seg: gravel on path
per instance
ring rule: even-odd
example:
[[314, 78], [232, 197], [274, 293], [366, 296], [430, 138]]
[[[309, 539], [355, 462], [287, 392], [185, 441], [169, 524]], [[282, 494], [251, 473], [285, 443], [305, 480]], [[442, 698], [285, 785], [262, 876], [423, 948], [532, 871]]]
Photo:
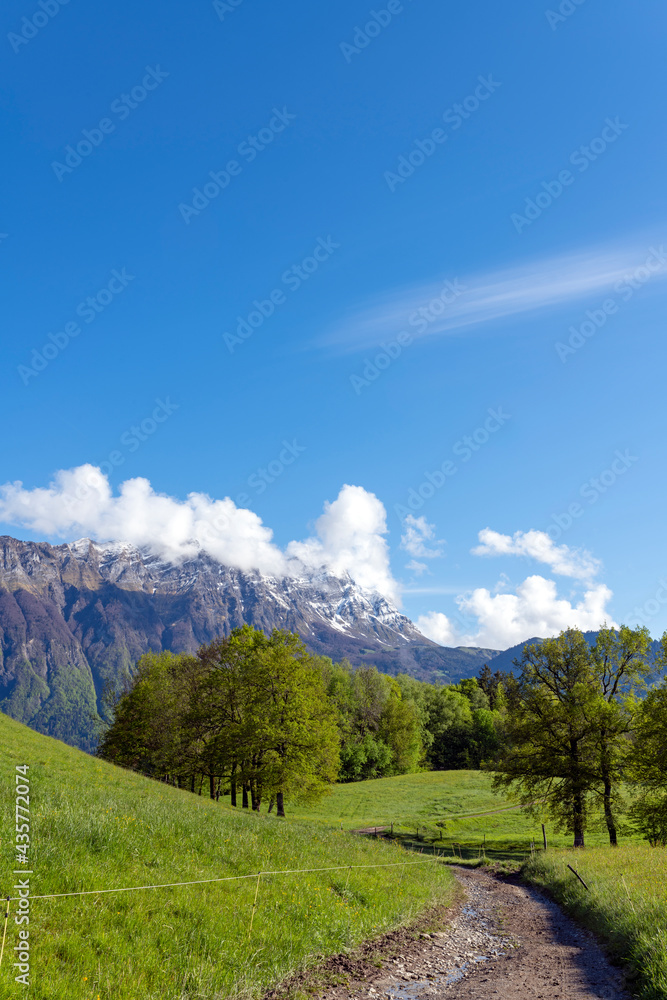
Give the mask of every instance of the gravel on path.
[[311, 995], [319, 1000], [457, 1000], [616, 1000], [629, 1000], [620, 970], [612, 967], [592, 935], [578, 927], [558, 906], [536, 890], [522, 884], [518, 879], [499, 879], [480, 870], [456, 869], [456, 875], [466, 897], [444, 930], [424, 933], [398, 932], [383, 939], [374, 952], [368, 949], [360, 962], [341, 955], [325, 964], [331, 973], [339, 973], [339, 984], [314, 990]]

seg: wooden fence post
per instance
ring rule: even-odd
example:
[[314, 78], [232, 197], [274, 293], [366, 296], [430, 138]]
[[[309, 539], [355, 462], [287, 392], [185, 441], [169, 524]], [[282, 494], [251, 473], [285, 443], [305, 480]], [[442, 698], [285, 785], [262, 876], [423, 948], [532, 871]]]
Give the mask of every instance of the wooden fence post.
[[584, 880], [572, 866], [568, 864], [567, 866], [570, 870], [577, 878], [586, 889], [589, 890], [588, 886]]
[[253, 924], [256, 907], [257, 903], [260, 880], [262, 872], [259, 872], [257, 878], [256, 890], [253, 905], [249, 929], [248, 939], [250, 940]]
[[6, 910], [5, 914], [3, 935], [2, 940], [2, 944], [0, 950], [0, 965], [1, 965], [4, 952], [6, 935], [10, 908], [10, 901], [11, 897], [6, 897]]

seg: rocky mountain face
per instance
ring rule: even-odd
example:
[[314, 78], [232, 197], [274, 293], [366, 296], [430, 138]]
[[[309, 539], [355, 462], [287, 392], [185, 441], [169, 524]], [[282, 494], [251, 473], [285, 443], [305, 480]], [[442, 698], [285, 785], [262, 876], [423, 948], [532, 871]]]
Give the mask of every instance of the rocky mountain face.
[[351, 579], [322, 574], [300, 579], [270, 577], [229, 568], [204, 555], [178, 565], [170, 564], [149, 553], [124, 544], [97, 545], [88, 540], [58, 546], [20, 541], [7, 536], [0, 538], [0, 709], [34, 728], [90, 750], [95, 742], [93, 719], [106, 685], [111, 685], [147, 651], [189, 652], [245, 623], [264, 629], [283, 628], [298, 632], [311, 650], [338, 660], [346, 656], [354, 665], [369, 663], [390, 674], [405, 672], [424, 680], [452, 682], [475, 673], [497, 651], [466, 648], [446, 649], [425, 638], [410, 621], [378, 594], [361, 591]]

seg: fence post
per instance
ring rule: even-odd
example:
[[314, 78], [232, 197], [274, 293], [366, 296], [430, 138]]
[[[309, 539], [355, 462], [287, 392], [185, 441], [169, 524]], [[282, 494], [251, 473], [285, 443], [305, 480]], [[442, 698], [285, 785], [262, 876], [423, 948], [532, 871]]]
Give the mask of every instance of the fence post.
[[587, 890], [590, 889], [586, 883], [583, 879], [578, 873], [572, 866], [568, 864], [567, 866], [570, 870]]
[[5, 914], [3, 935], [2, 940], [2, 944], [0, 948], [0, 967], [1, 965], [4, 952], [7, 928], [10, 906], [10, 901], [11, 897], [6, 897], [6, 910]]
[[249, 929], [248, 939], [250, 940], [253, 924], [256, 907], [257, 903], [260, 880], [262, 872], [259, 872], [257, 878], [256, 890], [253, 905]]

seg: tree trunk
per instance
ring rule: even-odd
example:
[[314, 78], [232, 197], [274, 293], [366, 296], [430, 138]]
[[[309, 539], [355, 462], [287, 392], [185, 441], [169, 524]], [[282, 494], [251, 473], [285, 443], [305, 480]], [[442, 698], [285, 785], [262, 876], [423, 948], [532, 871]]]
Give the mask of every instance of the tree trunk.
[[617, 847], [617, 831], [612, 809], [611, 801], [612, 787], [611, 782], [607, 776], [605, 776], [604, 783], [604, 790], [603, 797], [605, 818], [610, 840], [610, 846]]
[[273, 796], [272, 796], [269, 803], [268, 809], [268, 813], [271, 813], [274, 805], [275, 800]]
[[283, 795], [283, 791], [278, 791], [276, 795], [276, 808], [277, 816], [284, 818], [285, 816]]
[[209, 792], [211, 800], [215, 800], [215, 778], [213, 774], [209, 774]]
[[249, 807], [248, 796], [248, 784], [245, 782], [243, 782], [242, 793], [242, 808], [246, 809]]
[[603, 783], [603, 801], [605, 821], [609, 835], [610, 842], [610, 846], [617, 846], [617, 831], [612, 806], [612, 795], [613, 787], [610, 762], [610, 755], [609, 746], [610, 740], [609, 735], [606, 730], [602, 730], [600, 735], [601, 745], [601, 758], [600, 763], [601, 775]]
[[237, 805], [237, 790], [235, 773], [235, 769], [233, 769], [230, 782], [231, 800], [231, 805], [236, 808]]
[[256, 781], [252, 780], [250, 783], [251, 800], [252, 806], [252, 810], [259, 812], [261, 803], [261, 793], [258, 788]]
[[583, 795], [581, 789], [575, 789], [573, 796], [573, 818], [574, 848], [584, 847], [584, 812]]
[[190, 790], [193, 794], [195, 791], [195, 775], [194, 773], [191, 775]]

